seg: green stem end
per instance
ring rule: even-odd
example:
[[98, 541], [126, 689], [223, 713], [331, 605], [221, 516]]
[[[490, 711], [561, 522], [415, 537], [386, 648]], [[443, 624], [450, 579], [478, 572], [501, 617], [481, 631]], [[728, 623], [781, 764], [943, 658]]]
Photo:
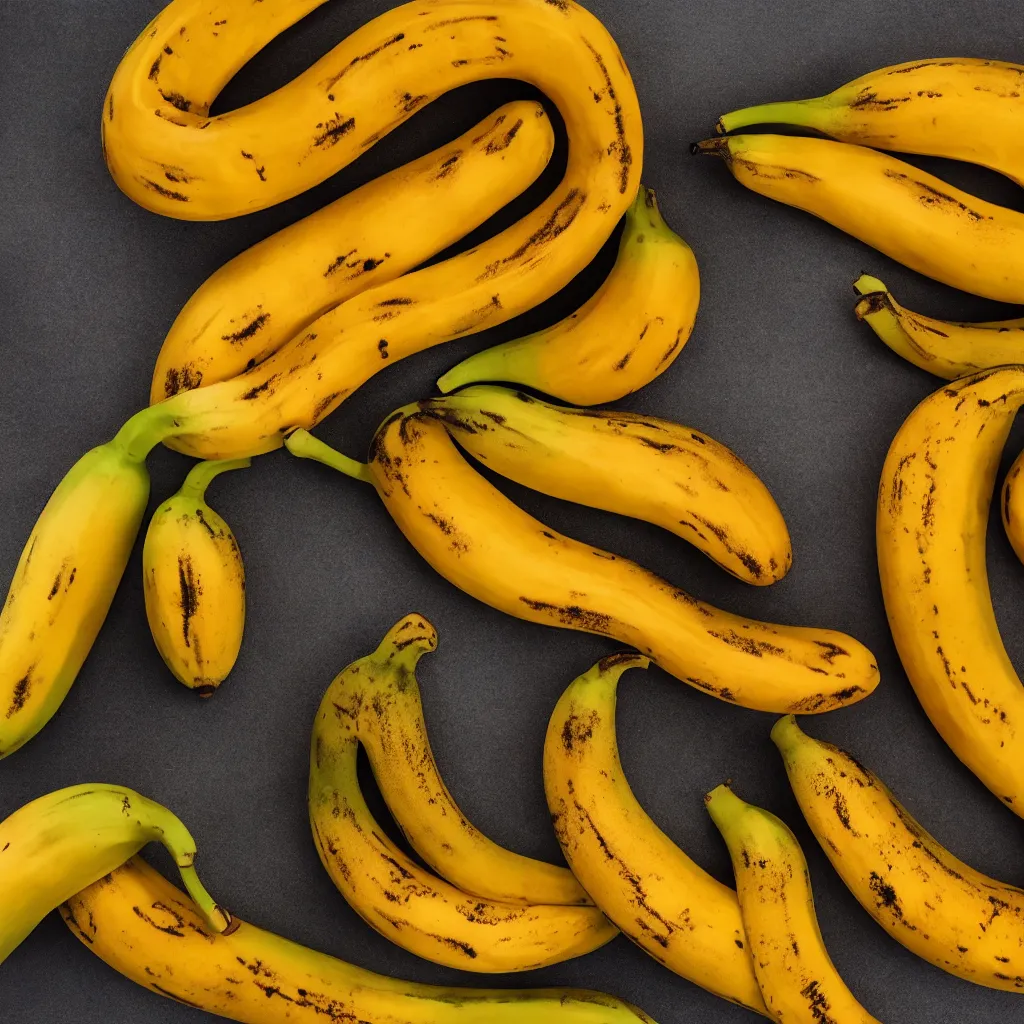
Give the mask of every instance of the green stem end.
[[372, 472], [367, 464], [354, 460], [332, 448], [305, 430], [301, 428], [291, 433], [285, 440], [285, 445], [291, 454], [299, 458], [317, 461], [349, 476], [367, 483], [376, 484]]

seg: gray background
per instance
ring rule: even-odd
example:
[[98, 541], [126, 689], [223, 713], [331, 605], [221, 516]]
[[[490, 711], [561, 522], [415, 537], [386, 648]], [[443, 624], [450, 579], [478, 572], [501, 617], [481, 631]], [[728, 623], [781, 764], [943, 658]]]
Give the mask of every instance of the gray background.
[[[769, 484], [789, 521], [796, 552], [791, 576], [770, 590], [749, 589], [658, 529], [502, 486], [528, 509], [565, 532], [627, 554], [715, 604], [758, 617], [842, 628], [877, 652], [884, 681], [875, 696], [855, 707], [806, 723], [810, 733], [844, 744], [888, 780], [926, 827], [969, 863], [1003, 880], [1022, 882], [1021, 826], [948, 751], [919, 708], [901, 670], [885, 624], [873, 550], [874, 495], [886, 448], [909, 410], [939, 382], [894, 357], [852, 315], [851, 282], [862, 269], [879, 274], [910, 308], [969, 320], [1011, 315], [1009, 310], [922, 279], [815, 220], [742, 190], [718, 162], [690, 158], [686, 144], [709, 133], [717, 114], [747, 103], [821, 93], [863, 72], [897, 61], [958, 54], [1020, 59], [1024, 53], [1020, 0], [748, 1], [588, 0], [619, 41], [637, 82], [648, 132], [645, 183], [658, 187], [666, 216], [698, 253], [705, 292], [694, 338], [669, 373], [622, 405], [697, 426], [733, 447]], [[442, 644], [420, 673], [431, 738], [447, 782], [473, 821], [497, 840], [529, 855], [558, 858], [543, 799], [540, 758], [546, 719], [564, 686], [614, 644], [511, 620], [457, 592], [417, 559], [369, 489], [278, 452], [216, 482], [210, 500], [234, 527], [246, 558], [250, 601], [246, 641], [234, 674], [213, 700], [201, 704], [168, 676], [147, 634], [137, 550], [105, 627], [63, 710], [35, 741], [0, 766], [0, 817], [52, 788], [98, 779], [132, 786], [176, 810], [199, 839], [201, 876], [218, 898], [244, 918], [327, 952], [392, 975], [450, 984], [573, 985], [604, 988], [641, 1005], [662, 1024], [754, 1020], [663, 969], [622, 938], [588, 957], [528, 975], [485, 979], [422, 963], [369, 930], [345, 904], [316, 860], [305, 811], [307, 743], [314, 710], [334, 673], [371, 649], [399, 616], [416, 609], [437, 624]], [[362, 182], [452, 137], [524, 87], [506, 83], [473, 87], [439, 101], [334, 179], [287, 204], [242, 220], [210, 224], [175, 222], [146, 213], [117, 192], [101, 161], [97, 130], [104, 90], [123, 50], [161, 5], [160, 0], [0, 0], [0, 460], [0, 577], [8, 578], [47, 494], [82, 451], [107, 439], [146, 398], [153, 358], [178, 309], [205, 278], [237, 252]], [[918, 960], [886, 936], [850, 897], [803, 825], [768, 733], [774, 717], [725, 706], [653, 670], [625, 677], [618, 729], [625, 767], [639, 799], [668, 834], [720, 879], [730, 877], [725, 849], [702, 807], [702, 792], [731, 776], [741, 795], [781, 813], [806, 844], [824, 938], [841, 972], [870, 1011], [888, 1023], [1024, 1021], [1023, 997], [975, 988]], [[0, 970], [0, 1016], [6, 1022], [188, 1022], [198, 1015], [131, 984], [91, 956], [52, 914]], [[325, 439], [361, 457], [376, 425], [393, 407], [431, 392], [434, 378], [469, 352], [555, 320], [585, 300], [612, 262], [611, 247], [564, 295], [510, 325], [406, 361], [373, 379], [318, 431]], [[334, 0], [268, 48], [226, 89], [218, 108], [229, 109], [287, 81], [354, 28], [388, 8], [388, 0]], [[1019, 601], [1024, 574], [995, 520], [989, 542], [993, 595], [1010, 654], [1024, 664]], [[1022, 209], [1020, 190], [990, 173], [936, 161], [920, 162], [988, 198]], [[177, 489], [188, 463], [163, 449], [152, 457], [153, 504]]]

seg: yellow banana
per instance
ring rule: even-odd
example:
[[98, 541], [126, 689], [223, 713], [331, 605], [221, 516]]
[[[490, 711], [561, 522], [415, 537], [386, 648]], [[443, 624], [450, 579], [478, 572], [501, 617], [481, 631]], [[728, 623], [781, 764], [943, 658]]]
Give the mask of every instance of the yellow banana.
[[1007, 475], [1003, 486], [1001, 498], [1001, 516], [1005, 531], [1019, 560], [1024, 561], [1024, 499], [1019, 482], [1021, 473], [1024, 468], [1024, 454], [1016, 459]]
[[669, 969], [719, 996], [766, 1015], [757, 984], [736, 893], [706, 873], [659, 829], [638, 803], [622, 771], [616, 739], [615, 715], [618, 680], [626, 669], [647, 667], [646, 657], [625, 653], [609, 656], [571, 684], [560, 699], [549, 722], [544, 749], [544, 784], [556, 834], [572, 870], [598, 905], [633, 942]]
[[739, 799], [727, 786], [719, 786], [705, 797], [709, 812], [728, 845], [736, 879], [739, 902], [759, 987], [772, 1019], [789, 1024], [880, 1024], [851, 994], [829, 957], [818, 925], [806, 861], [795, 835], [778, 817]]
[[641, 186], [634, 204], [629, 208], [615, 266], [597, 293], [581, 309], [550, 328], [477, 353], [453, 368], [438, 381], [438, 387], [445, 394], [466, 384], [484, 381], [504, 381], [522, 384], [574, 404], [587, 406], [612, 402], [644, 386], [671, 366], [691, 336], [699, 303], [700, 284], [697, 263], [691, 248], [667, 226], [658, 208], [654, 191]]
[[545, 1024], [655, 1024], [645, 1013], [609, 995], [573, 989], [523, 990], [489, 990], [432, 986], [381, 976], [300, 945], [235, 918], [238, 926], [234, 933], [209, 936], [193, 902], [138, 857], [70, 899], [60, 911], [72, 932], [93, 954], [143, 988], [209, 1013], [248, 1024], [321, 1024], [325, 1021], [364, 1021], [376, 1024], [520, 1024], [525, 1020]]
[[733, 575], [754, 585], [768, 585], [782, 578], [792, 564], [792, 547], [783, 516], [765, 485], [731, 450], [704, 434], [672, 422], [630, 413], [589, 411], [554, 406], [518, 392], [491, 386], [476, 386], [445, 398], [431, 400], [423, 406], [438, 414], [458, 444], [493, 471], [546, 494], [654, 523], [687, 540]]
[[352, 722], [358, 721], [365, 694], [346, 685], [350, 676], [377, 669], [374, 663], [390, 661], [393, 672], [411, 675], [431, 633], [414, 616], [401, 640], [389, 636], [367, 663], [356, 663], [334, 680], [323, 699], [314, 724], [309, 785], [309, 813], [318, 854], [336, 886], [361, 917], [382, 935], [414, 954], [443, 965], [481, 973], [498, 973], [536, 969], [593, 951], [616, 936], [615, 928], [596, 907], [511, 903], [481, 898], [466, 892], [429, 873], [398, 849], [385, 835], [365, 803], [356, 774], [359, 741]]
[[249, 459], [199, 463], [189, 473], [180, 490], [157, 509], [150, 523], [143, 549], [143, 579], [146, 610], [151, 632], [163, 660], [177, 679], [200, 696], [209, 697], [231, 672], [240, 650], [245, 620], [245, 578], [241, 552], [229, 525], [205, 502], [205, 493], [211, 481], [222, 472], [249, 467]]
[[705, 604], [630, 561], [555, 533], [512, 503], [469, 466], [448, 437], [439, 414], [415, 404], [397, 411], [384, 422], [372, 442], [368, 466], [341, 455], [304, 431], [293, 433], [286, 442], [293, 454], [317, 460], [374, 485], [392, 517], [413, 546], [445, 578], [478, 599], [513, 616], [534, 622], [612, 637], [639, 649], [676, 677], [723, 700], [751, 708], [819, 713], [864, 699], [878, 684], [878, 670], [871, 653], [854, 639], [831, 630], [765, 624], [733, 615]]
[[127, 788], [100, 784], [85, 784], [59, 790], [34, 800], [0, 822], [0, 964], [11, 953], [49, 912], [135, 855], [147, 842], [160, 841], [170, 852], [191, 895], [197, 904], [203, 926], [223, 933], [232, 920], [211, 898], [200, 882], [193, 866], [197, 846], [182, 822], [162, 806]]
[[1020, 139], [1024, 116], [1021, 87], [1024, 65], [975, 58], [955, 57], [914, 61], [875, 70], [819, 98], [763, 104], [726, 114], [718, 122], [719, 131], [725, 132], [760, 123], [786, 124], [815, 129], [842, 141], [888, 150], [951, 158], [986, 166], [1024, 185], [1024, 144]]
[[438, 637], [433, 626], [420, 615], [407, 615], [391, 629], [375, 653], [348, 666], [335, 680], [331, 689], [333, 703], [350, 711], [349, 719], [339, 719], [339, 727], [354, 736], [366, 751], [378, 786], [395, 820], [414, 849], [430, 867], [463, 892], [504, 903], [567, 905], [589, 905], [591, 900], [568, 869], [521, 856], [497, 845], [477, 830], [461, 811], [441, 778], [429, 743], [415, 670], [421, 656], [436, 649]]
[[1004, 302], [1024, 303], [1024, 214], [981, 200], [907, 163], [867, 148], [823, 139], [757, 134], [714, 139], [695, 144], [695, 151], [720, 156], [740, 183], [763, 195], [814, 214], [914, 270], [959, 289]]
[[1024, 817], [1024, 690], [1003, 645], [991, 603], [986, 568], [986, 538], [988, 515], [1001, 455], [1016, 412], [1024, 402], [1024, 365], [992, 369], [952, 382], [924, 400], [907, 419], [892, 443], [882, 471], [877, 508], [877, 549], [882, 590], [892, 634], [906, 673], [927, 715], [956, 755], [1014, 812]]
[[1020, 362], [1024, 357], [1024, 319], [982, 323], [964, 323], [939, 320], [909, 311], [898, 303], [880, 280], [863, 274], [853, 286], [862, 297], [854, 308], [855, 315], [870, 326], [884, 343], [898, 355], [917, 366], [941, 378], [952, 380], [982, 369]]
[[918, 956], [953, 975], [990, 988], [1017, 991], [1024, 989], [1024, 891], [985, 876], [956, 858], [925, 831], [877, 777], [849, 755], [830, 744], [806, 736], [791, 716], [777, 723], [771, 735], [783, 757], [789, 779], [804, 816], [831, 863], [861, 905], [888, 934]]
[[181, 391], [226, 380], [262, 361], [323, 313], [371, 286], [392, 281], [450, 245], [502, 208], [537, 178], [550, 159], [554, 141], [553, 130], [541, 106], [534, 101], [517, 101], [507, 104], [452, 143], [376, 179], [262, 241], [225, 264], [198, 289], [176, 318], [160, 350], [152, 382], [151, 402], [156, 403]]

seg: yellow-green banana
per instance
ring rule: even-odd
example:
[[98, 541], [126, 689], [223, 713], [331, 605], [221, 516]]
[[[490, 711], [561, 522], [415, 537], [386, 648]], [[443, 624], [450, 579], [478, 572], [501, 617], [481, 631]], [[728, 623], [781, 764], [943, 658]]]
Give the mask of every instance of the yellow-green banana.
[[222, 472], [249, 467], [249, 459], [199, 463], [189, 473], [180, 490], [157, 509], [150, 523], [143, 549], [143, 577], [145, 604], [151, 632], [163, 660], [177, 679], [202, 697], [209, 697], [231, 672], [241, 647], [245, 616], [245, 575], [240, 549], [227, 522], [205, 502], [205, 493], [211, 481]]
[[771, 735], [783, 757], [789, 779], [804, 816], [836, 871], [863, 907], [888, 934], [918, 956], [945, 971], [980, 985], [1008, 991], [1024, 990], [1024, 891], [987, 877], [959, 860], [926, 832], [877, 777], [849, 755], [830, 744], [806, 736], [791, 716], [777, 723]]
[[554, 406], [519, 392], [492, 386], [476, 386], [424, 405], [438, 414], [458, 444], [490, 469], [528, 487], [557, 497], [654, 523], [687, 540], [733, 575], [754, 585], [768, 585], [782, 578], [792, 564], [792, 547], [783, 515], [765, 485], [731, 450], [703, 433], [666, 420], [631, 413], [599, 412]]
[[0, 822], [0, 964], [47, 914], [73, 895], [123, 864], [151, 841], [160, 841], [170, 852], [207, 928], [223, 933], [232, 919], [215, 904], [200, 882], [194, 868], [195, 842], [181, 821], [168, 810], [128, 788], [99, 784], [86, 784], [59, 790], [34, 800]]
[[654, 191], [641, 186], [634, 204], [629, 208], [615, 266], [597, 293], [579, 310], [549, 329], [482, 351], [454, 367], [437, 382], [440, 391], [447, 393], [466, 384], [484, 381], [506, 381], [524, 385], [576, 404], [586, 406], [612, 402], [641, 388], [669, 368], [691, 336], [699, 304], [700, 284], [697, 263], [691, 248], [666, 224], [658, 208]]

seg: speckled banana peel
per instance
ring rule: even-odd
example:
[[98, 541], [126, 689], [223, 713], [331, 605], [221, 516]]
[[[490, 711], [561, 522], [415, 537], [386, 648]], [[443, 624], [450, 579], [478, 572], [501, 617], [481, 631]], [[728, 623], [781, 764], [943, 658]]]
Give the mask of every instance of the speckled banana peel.
[[1024, 891], [989, 878], [959, 860], [926, 831], [896, 799], [879, 778], [842, 750], [804, 734], [791, 716], [778, 721], [771, 735], [783, 758], [794, 794], [810, 827], [837, 872], [863, 907], [886, 932], [916, 955], [951, 974], [983, 986], [1014, 992], [1024, 990]]
[[724, 701], [755, 709], [819, 713], [864, 699], [878, 684], [878, 669], [870, 652], [855, 640], [836, 631], [760, 623], [711, 607], [629, 560], [560, 535], [516, 506], [469, 465], [447, 433], [442, 417], [428, 406], [413, 403], [387, 417], [371, 443], [369, 465], [345, 457], [304, 431], [295, 431], [286, 442], [292, 454], [322, 462], [346, 474], [373, 484], [386, 508], [408, 540], [436, 571], [462, 590], [505, 613], [531, 622], [608, 636], [638, 649], [679, 679]]
[[379, 975], [297, 944], [235, 918], [238, 927], [231, 934], [211, 935], [195, 905], [145, 862], [137, 857], [67, 901], [60, 912], [73, 933], [93, 953], [123, 975], [152, 992], [218, 1016], [249, 1024], [321, 1024], [325, 1021], [366, 1021], [375, 1024], [520, 1024], [524, 1021], [556, 1024], [655, 1024], [645, 1013], [610, 995], [577, 989], [493, 990], [431, 986]]
[[955, 754], [1014, 812], [1024, 816], [1024, 690], [1002, 643], [989, 592], [986, 565], [986, 537], [989, 511], [1002, 452], [1016, 412], [1024, 402], [1024, 365], [987, 370], [952, 382], [928, 397], [910, 414], [893, 441], [884, 464], [879, 488], [876, 526], [879, 572], [888, 620], [904, 669], [927, 715]]
[[706, 434], [667, 420], [627, 412], [595, 411], [556, 406], [507, 388], [479, 385], [424, 404], [439, 415], [460, 446], [493, 471], [542, 493], [653, 523], [688, 541], [737, 578], [754, 585], [770, 585], [783, 577], [792, 565], [792, 546], [784, 518], [766, 486], [735, 453]]
[[[328, 689], [318, 710], [313, 731], [309, 784], [309, 813], [316, 847], [325, 868], [344, 898], [370, 926], [399, 946], [423, 958], [452, 968], [481, 973], [503, 973], [536, 969], [591, 952], [619, 934], [613, 924], [594, 906], [563, 906], [522, 902], [503, 902], [464, 891], [419, 866], [388, 839], [365, 803], [356, 774], [360, 719], [373, 713], [372, 703], [384, 703], [380, 694], [359, 688], [362, 675], [412, 679], [418, 659], [436, 643], [436, 633], [422, 618], [412, 616], [396, 627], [374, 654], [344, 670]], [[504, 869], [513, 855], [476, 844], [476, 858], [489, 858], [497, 869]], [[523, 865], [514, 865], [509, 884], [526, 883]], [[422, 790], [412, 798], [423, 803], [430, 795]], [[464, 848], [477, 837], [468, 836], [459, 843]], [[400, 815], [409, 808], [403, 801], [396, 810]]]
[[719, 786], [705, 797], [707, 808], [729, 849], [737, 884], [737, 893], [758, 984], [771, 1019], [788, 1024], [880, 1024], [860, 1003], [840, 976], [828, 954], [818, 925], [806, 860], [794, 834], [778, 817], [737, 797], [727, 786]]
[[477, 353], [453, 368], [437, 382], [444, 394], [470, 383], [493, 381], [515, 382], [577, 405], [588, 406], [612, 402], [642, 388], [670, 367], [691, 336], [699, 306], [700, 284], [697, 261], [689, 245], [667, 225], [658, 207], [655, 192], [642, 186], [627, 214], [614, 268], [595, 295], [576, 312], [550, 328]]

